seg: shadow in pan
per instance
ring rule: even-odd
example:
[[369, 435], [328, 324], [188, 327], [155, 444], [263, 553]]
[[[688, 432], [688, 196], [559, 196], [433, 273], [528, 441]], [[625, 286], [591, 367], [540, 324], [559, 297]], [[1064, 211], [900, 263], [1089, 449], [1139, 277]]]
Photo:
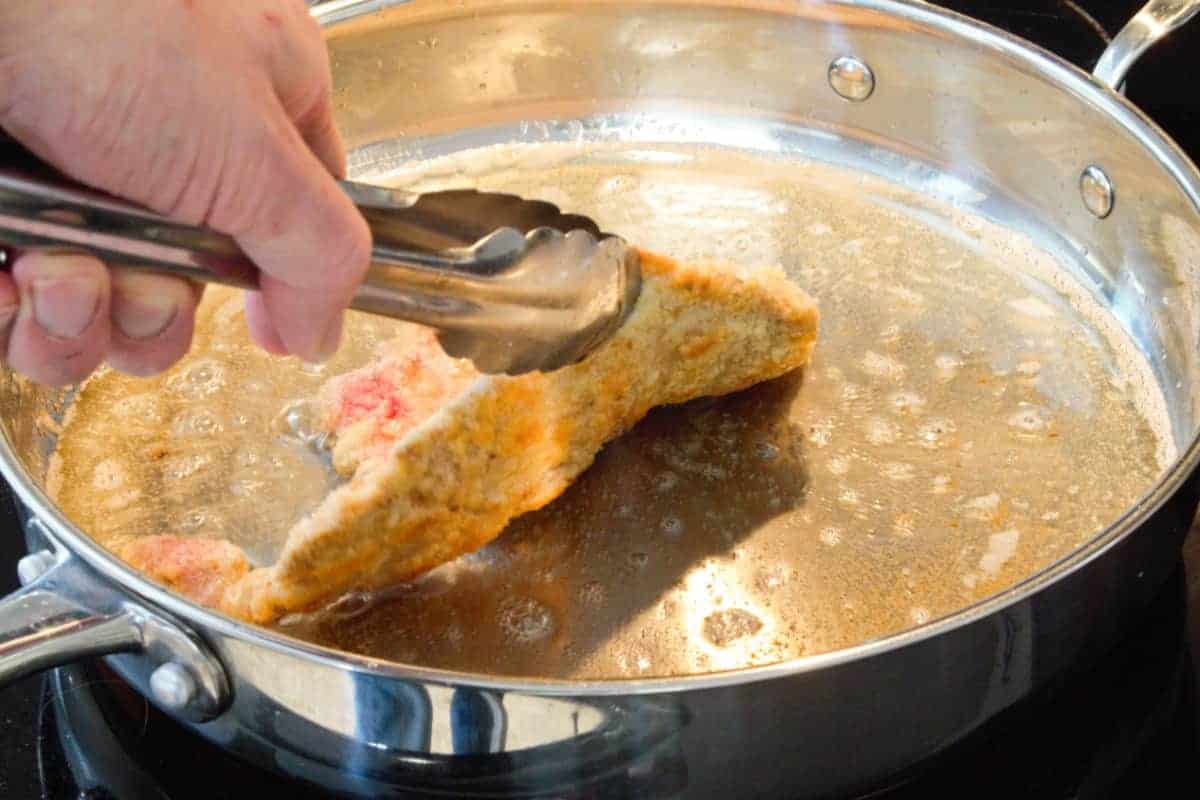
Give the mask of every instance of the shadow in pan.
[[[392, 661], [501, 675], [551, 677], [614, 677], [622, 673], [669, 674], [690, 669], [679, 660], [685, 633], [671, 595], [693, 568], [709, 559], [737, 559], [737, 544], [772, 519], [803, 504], [808, 483], [800, 427], [788, 417], [804, 376], [798, 372], [737, 394], [653, 411], [637, 426], [603, 450], [592, 467], [553, 504], [516, 520], [500, 538], [484, 549], [375, 599], [346, 601], [285, 631], [326, 645]], [[647, 672], [630, 661], [647, 657], [654, 666]], [[739, 625], [736, 617], [721, 624]]]

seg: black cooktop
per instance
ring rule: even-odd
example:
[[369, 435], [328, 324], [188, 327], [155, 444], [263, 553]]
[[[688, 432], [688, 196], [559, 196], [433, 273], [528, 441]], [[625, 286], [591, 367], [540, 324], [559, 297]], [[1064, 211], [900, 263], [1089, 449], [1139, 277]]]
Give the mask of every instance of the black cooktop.
[[[1200, 676], [1195, 659], [1200, 657], [1200, 535], [1192, 533], [1178, 567], [1143, 620], [1107, 658], [1077, 666], [1034, 697], [1013, 708], [935, 762], [923, 765], [901, 785], [883, 788], [875, 797], [908, 799], [940, 796], [1029, 799], [1184, 797], [1200, 796]], [[263, 796], [283, 790], [290, 799], [328, 796], [291, 786], [223, 755], [180, 730], [111, 680], [98, 665], [87, 664], [24, 680], [0, 692], [0, 797], [4, 800], [142, 800], [217, 800]], [[1090, 69], [1113, 34], [1143, 0], [1013, 0], [990, 2], [947, 0], [941, 4], [996, 24]], [[1200, 44], [1200, 21], [1147, 54], [1127, 80], [1127, 95], [1200, 162], [1200, 96], [1181, 79], [1191, 49]], [[0, 492], [0, 593], [16, 588], [14, 565], [22, 550], [12, 497]]]

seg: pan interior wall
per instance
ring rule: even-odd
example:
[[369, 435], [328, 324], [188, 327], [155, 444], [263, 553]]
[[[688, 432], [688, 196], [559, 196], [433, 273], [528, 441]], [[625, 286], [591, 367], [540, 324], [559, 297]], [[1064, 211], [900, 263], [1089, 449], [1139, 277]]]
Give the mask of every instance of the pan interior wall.
[[[719, 127], [744, 146], [665, 142], [653, 135], [587, 136], [621, 127], [594, 118], [547, 126], [538, 143], [498, 144], [521, 130], [480, 131], [465, 150], [462, 139], [420, 141], [425, 159], [369, 172], [359, 154], [356, 177], [424, 189], [470, 186], [544, 198], [584, 213], [641, 245], [684, 258], [733, 260], [751, 268], [778, 262], [817, 299], [823, 314], [815, 362], [801, 373], [734, 396], [658, 411], [605, 452], [561, 500], [518, 521], [493, 545], [411, 584], [374, 597], [351, 597], [319, 614], [287, 619], [280, 628], [298, 637], [388, 660], [491, 673], [592, 678], [704, 673], [824, 652], [911, 628], [1001, 590], [1065, 556], [1108, 524], [1150, 487], [1174, 456], [1161, 394], [1139, 349], [1042, 240], [996, 223], [966, 200], [1001, 201], [920, 164], [897, 169], [901, 179], [830, 164], [815, 142], [849, 148], [805, 129]], [[139, 381], [105, 372], [84, 387], [59, 446], [55, 497], [73, 520], [103, 543], [160, 532], [229, 537], [265, 562], [273, 558], [287, 528], [326, 488], [330, 477], [294, 425], [304, 399], [325, 377], [363, 362], [392, 323], [353, 314], [346, 349], [324, 370], [262, 356], [246, 340], [238, 295], [218, 290], [207, 295], [196, 350], [159, 380]], [[669, 120], [646, 118], [638, 131], [668, 130]], [[913, 188], [940, 185], [949, 202]]]

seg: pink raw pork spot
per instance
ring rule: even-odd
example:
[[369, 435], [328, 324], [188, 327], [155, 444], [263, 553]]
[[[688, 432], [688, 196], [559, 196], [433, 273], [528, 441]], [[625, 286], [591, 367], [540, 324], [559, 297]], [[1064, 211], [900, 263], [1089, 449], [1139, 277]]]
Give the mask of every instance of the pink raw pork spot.
[[431, 330], [413, 325], [404, 325], [401, 334], [383, 346], [376, 361], [358, 370], [331, 379], [323, 388], [318, 399], [321, 430], [336, 437], [332, 454], [334, 467], [340, 474], [351, 474], [361, 463], [383, 457], [394, 443], [431, 416], [450, 399], [462, 392], [479, 374], [468, 361], [451, 358], [444, 353]]

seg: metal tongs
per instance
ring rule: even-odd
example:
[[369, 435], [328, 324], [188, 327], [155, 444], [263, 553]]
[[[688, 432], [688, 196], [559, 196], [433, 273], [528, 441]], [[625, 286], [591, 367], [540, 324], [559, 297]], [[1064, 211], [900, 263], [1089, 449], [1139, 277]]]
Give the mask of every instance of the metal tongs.
[[[346, 181], [339, 182], [368, 222], [374, 241], [371, 269], [350, 305], [354, 309], [427, 325], [437, 330], [442, 347], [452, 356], [470, 359], [483, 373], [517, 373], [552, 370], [577, 362], [606, 340], [620, 325], [634, 305], [640, 290], [640, 267], [636, 250], [586, 217], [564, 213], [550, 203], [501, 194], [459, 189], [422, 194]], [[232, 239], [208, 229], [184, 225], [66, 178], [8, 136], [0, 134], [0, 245], [65, 247], [94, 253], [109, 264], [183, 276], [197, 281], [256, 289], [258, 272]]]

